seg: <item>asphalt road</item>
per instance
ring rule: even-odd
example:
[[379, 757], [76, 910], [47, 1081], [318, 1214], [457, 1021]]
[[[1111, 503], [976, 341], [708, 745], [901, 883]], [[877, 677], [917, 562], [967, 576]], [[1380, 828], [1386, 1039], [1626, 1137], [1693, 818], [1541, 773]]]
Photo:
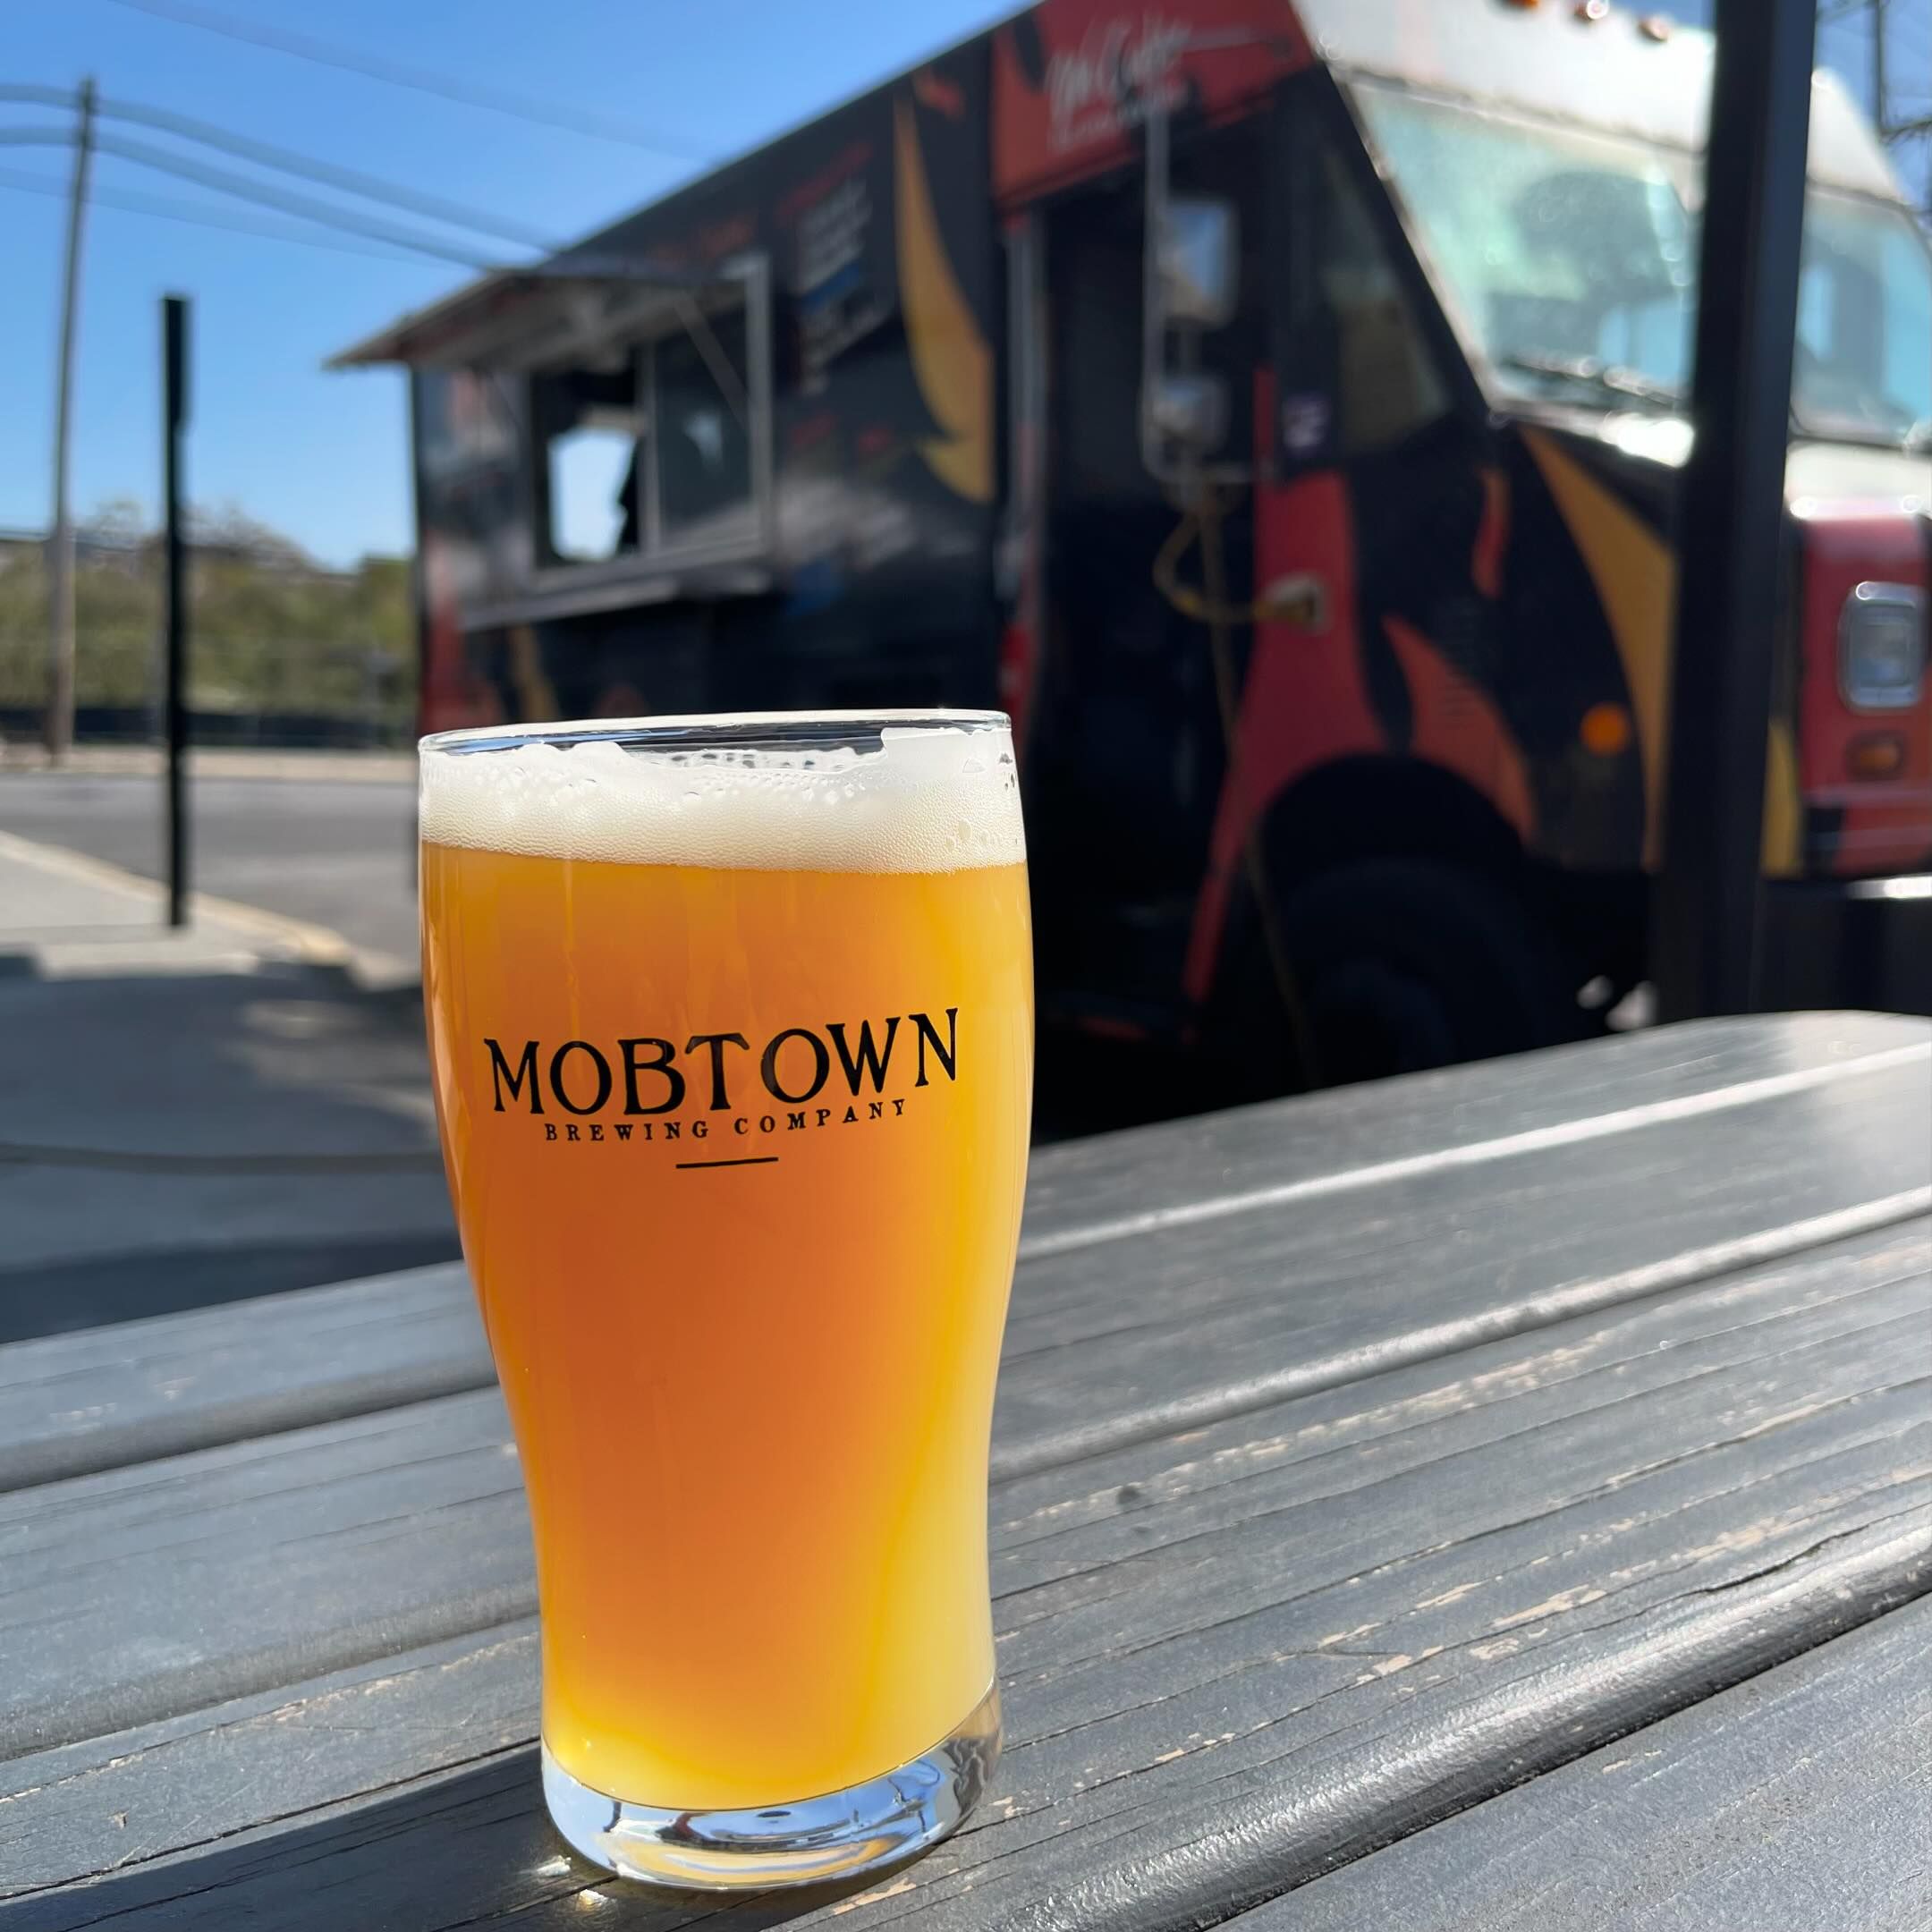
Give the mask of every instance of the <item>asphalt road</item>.
[[[356, 779], [216, 775], [197, 778], [191, 787], [191, 885], [199, 890], [332, 929], [357, 948], [392, 962], [411, 962], [417, 951], [413, 868], [414, 787], [406, 778]], [[105, 860], [149, 878], [164, 877], [165, 834], [160, 780], [146, 775], [0, 772], [0, 830]]]

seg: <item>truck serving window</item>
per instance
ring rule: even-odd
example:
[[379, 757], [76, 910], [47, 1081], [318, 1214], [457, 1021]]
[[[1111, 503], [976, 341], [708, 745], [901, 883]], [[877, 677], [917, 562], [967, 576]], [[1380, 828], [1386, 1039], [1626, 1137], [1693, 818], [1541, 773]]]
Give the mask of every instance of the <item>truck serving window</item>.
[[634, 361], [627, 360], [613, 371], [572, 370], [540, 374], [532, 378], [532, 416], [541, 453], [539, 487], [544, 513], [541, 533], [548, 562], [561, 564], [604, 561], [635, 552], [639, 545], [637, 449], [642, 427]]
[[571, 308], [559, 301], [557, 318], [528, 362], [530, 493], [534, 508], [536, 570], [528, 587], [547, 614], [564, 614], [587, 595], [608, 609], [614, 586], [648, 579], [689, 583], [691, 572], [735, 572], [734, 585], [750, 584], [768, 563], [772, 518], [769, 291], [761, 258], [706, 283], [614, 278]]
[[697, 322], [694, 328], [655, 344], [654, 394], [658, 453], [658, 517], [666, 541], [730, 535], [748, 522], [752, 509], [745, 318], [742, 310]]

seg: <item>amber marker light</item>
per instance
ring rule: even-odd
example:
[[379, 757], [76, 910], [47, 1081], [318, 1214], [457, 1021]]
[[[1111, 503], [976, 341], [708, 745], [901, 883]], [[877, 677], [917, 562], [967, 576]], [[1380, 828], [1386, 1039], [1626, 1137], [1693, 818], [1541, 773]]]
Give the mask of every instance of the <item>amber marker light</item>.
[[1629, 711], [1621, 704], [1606, 701], [1593, 705], [1583, 715], [1579, 729], [1579, 738], [1585, 750], [1597, 757], [1608, 758], [1619, 755], [1627, 750], [1631, 741], [1631, 720]]
[[1903, 739], [1895, 733], [1872, 733], [1855, 738], [1847, 749], [1846, 760], [1848, 775], [1856, 780], [1889, 779], [1898, 775], [1904, 764], [1905, 748]]

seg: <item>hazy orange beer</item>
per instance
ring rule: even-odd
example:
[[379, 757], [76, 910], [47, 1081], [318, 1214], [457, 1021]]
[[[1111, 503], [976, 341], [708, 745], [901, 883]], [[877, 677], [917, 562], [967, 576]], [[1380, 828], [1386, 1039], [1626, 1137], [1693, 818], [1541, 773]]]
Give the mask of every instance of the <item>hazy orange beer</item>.
[[437, 1104], [463, 1244], [516, 1432], [531, 1510], [542, 1614], [546, 1797], [564, 1835], [606, 1868], [679, 1885], [784, 1884], [860, 1871], [944, 1835], [974, 1801], [998, 1746], [985, 1521], [987, 1432], [1025, 1173], [1031, 1068], [1031, 980], [1023, 839], [1006, 721], [994, 714], [911, 713], [551, 725], [427, 739], [421, 766], [423, 966]]

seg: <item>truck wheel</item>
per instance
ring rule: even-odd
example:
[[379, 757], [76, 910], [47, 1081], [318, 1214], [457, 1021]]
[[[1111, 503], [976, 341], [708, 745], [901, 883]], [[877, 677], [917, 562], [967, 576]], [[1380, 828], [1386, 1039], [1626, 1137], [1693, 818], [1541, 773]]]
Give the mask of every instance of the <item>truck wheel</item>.
[[[1579, 1037], [1583, 1022], [1558, 945], [1516, 895], [1483, 874], [1431, 860], [1386, 860], [1352, 864], [1318, 874], [1286, 894], [1279, 908], [1281, 938], [1291, 956], [1323, 1085], [1335, 1085], [1521, 1051]], [[1217, 984], [1208, 1030], [1215, 1058], [1245, 1098], [1284, 1091], [1304, 1083], [1254, 907], [1245, 902], [1231, 922], [1224, 987]]]

